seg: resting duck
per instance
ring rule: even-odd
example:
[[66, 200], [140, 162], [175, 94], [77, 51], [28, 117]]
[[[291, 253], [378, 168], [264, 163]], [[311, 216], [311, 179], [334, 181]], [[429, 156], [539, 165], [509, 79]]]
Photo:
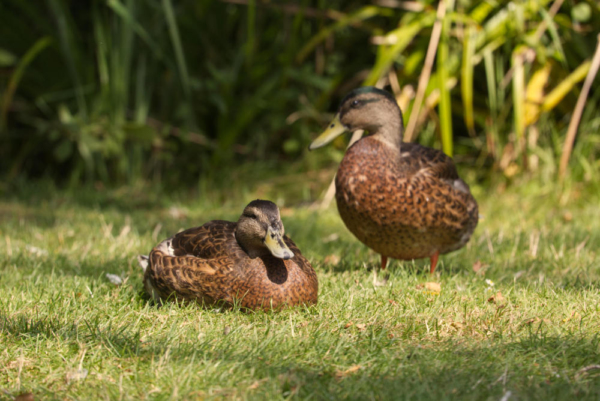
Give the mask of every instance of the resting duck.
[[348, 149], [339, 167], [335, 181], [337, 206], [341, 217], [348, 229], [363, 243], [381, 255], [381, 268], [386, 268], [388, 258], [407, 260], [423, 258], [431, 258], [430, 273], [434, 273], [439, 255], [459, 249], [467, 243], [478, 222], [478, 206], [467, 185], [458, 175], [452, 159], [440, 151], [411, 143], [403, 143], [403, 122], [401, 112], [394, 97], [388, 92], [372, 87], [361, 87], [350, 92], [342, 101], [338, 112], [328, 127], [310, 146], [311, 150], [324, 146], [346, 131], [365, 130], [369, 135], [360, 139]]
[[158, 302], [173, 298], [210, 305], [223, 303], [229, 305], [235, 304], [248, 309], [279, 309], [286, 306], [317, 303], [318, 283], [316, 275], [311, 265], [302, 255], [292, 240], [285, 235], [278, 207], [270, 201], [256, 200], [247, 205], [237, 223], [219, 220], [211, 221], [201, 226], [183, 231], [163, 241], [154, 248], [148, 256], [140, 255], [138, 259], [144, 271], [144, 285], [147, 292]]

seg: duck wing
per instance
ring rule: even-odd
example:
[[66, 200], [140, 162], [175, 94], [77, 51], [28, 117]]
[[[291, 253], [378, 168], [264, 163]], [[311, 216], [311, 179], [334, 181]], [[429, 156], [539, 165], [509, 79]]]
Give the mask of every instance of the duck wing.
[[469, 187], [459, 176], [453, 160], [441, 151], [412, 143], [403, 143], [401, 151], [401, 169], [408, 175], [424, 174], [430, 177], [438, 179], [450, 185], [456, 190], [466, 193], [470, 193]]
[[158, 249], [164, 242], [163, 247], [167, 248], [172, 256], [193, 256], [198, 258], [209, 259], [216, 257], [222, 256], [229, 251], [233, 251], [237, 243], [234, 236], [236, 223], [219, 220], [215, 220], [207, 223], [202, 226], [188, 229], [177, 234], [157, 246]]
[[165, 299], [175, 292], [179, 298], [213, 303], [218, 299], [228, 300], [229, 296], [223, 291], [224, 287], [218, 283], [235, 272], [233, 261], [245, 255], [234, 239], [235, 223], [217, 220], [209, 222], [202, 226], [185, 230], [163, 241], [153, 249], [149, 256], [149, 266], [145, 274], [145, 284], [148, 291], [155, 299], [160, 298]]

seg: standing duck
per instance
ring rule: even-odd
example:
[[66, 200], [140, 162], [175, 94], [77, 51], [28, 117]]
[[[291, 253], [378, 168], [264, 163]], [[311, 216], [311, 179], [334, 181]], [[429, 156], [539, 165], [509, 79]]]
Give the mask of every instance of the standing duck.
[[246, 309], [279, 309], [286, 306], [317, 303], [318, 284], [316, 275], [311, 265], [302, 255], [292, 240], [284, 234], [284, 229], [277, 206], [270, 201], [256, 200], [248, 204], [237, 222], [214, 220], [201, 226], [183, 231], [163, 241], [154, 248], [148, 256], [140, 255], [138, 259], [144, 271], [144, 284], [146, 291], [159, 303], [170, 297], [209, 305], [222, 303], [230, 305], [237, 304]]
[[478, 206], [467, 185], [458, 175], [453, 160], [441, 151], [411, 143], [403, 143], [403, 122], [401, 112], [394, 97], [389, 93], [374, 87], [361, 87], [350, 92], [342, 101], [338, 112], [325, 131], [309, 146], [310, 150], [324, 146], [346, 131], [365, 130], [369, 135], [360, 139], [348, 149], [339, 167], [335, 181], [337, 206], [341, 217], [348, 229], [363, 243], [381, 255], [381, 268], [385, 269], [388, 257], [403, 260], [430, 258], [430, 274], [434, 273], [439, 255], [459, 249], [467, 243], [478, 222]]

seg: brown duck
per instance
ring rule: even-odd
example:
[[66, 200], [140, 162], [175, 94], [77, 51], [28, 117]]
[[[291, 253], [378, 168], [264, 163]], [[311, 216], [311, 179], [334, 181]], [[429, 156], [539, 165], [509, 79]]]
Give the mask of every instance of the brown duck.
[[302, 255], [292, 240], [284, 234], [284, 229], [277, 206], [270, 201], [256, 200], [247, 205], [237, 223], [218, 220], [211, 221], [201, 226], [183, 231], [161, 242], [146, 256], [140, 255], [138, 259], [144, 270], [144, 285], [147, 292], [158, 302], [173, 298], [210, 305], [223, 303], [229, 305], [236, 304], [249, 309], [279, 309], [286, 306], [317, 303], [318, 284], [316, 275], [311, 265]]
[[324, 146], [346, 131], [365, 130], [369, 135], [359, 140], [348, 149], [339, 167], [335, 181], [337, 206], [341, 217], [348, 229], [363, 243], [381, 255], [382, 270], [386, 267], [388, 258], [406, 260], [427, 258], [431, 260], [430, 272], [434, 273], [439, 255], [459, 249], [467, 243], [478, 222], [478, 206], [467, 185], [458, 175], [452, 159], [440, 151], [410, 143], [403, 143], [403, 122], [401, 112], [393, 96], [388, 92], [372, 87], [362, 87], [352, 91], [343, 99], [338, 112], [328, 127], [310, 146], [311, 150]]

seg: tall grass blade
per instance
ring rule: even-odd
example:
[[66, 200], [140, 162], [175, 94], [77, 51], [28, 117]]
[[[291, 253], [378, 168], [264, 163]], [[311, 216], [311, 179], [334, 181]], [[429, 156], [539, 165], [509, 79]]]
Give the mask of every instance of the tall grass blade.
[[523, 47], [519, 47], [513, 52], [512, 59], [512, 67], [513, 71], [512, 84], [514, 118], [514, 128], [518, 139], [520, 140], [524, 137], [525, 127], [524, 111], [525, 91], [525, 80], [524, 57], [524, 52], [527, 50]]
[[130, 24], [138, 36], [147, 46], [159, 61], [164, 59], [164, 55], [161, 47], [139, 23], [135, 20], [134, 16], [130, 13], [129, 9], [118, 0], [108, 0], [106, 4], [119, 16]]
[[435, 11], [423, 14], [415, 20], [392, 31], [384, 37], [387, 42], [392, 44], [388, 46], [384, 45], [380, 46], [378, 50], [378, 54], [376, 62], [368, 76], [364, 81], [363, 85], [371, 86], [376, 84], [379, 79], [387, 72], [394, 61], [406, 48], [420, 31], [427, 27], [432, 26], [435, 21]]
[[557, 29], [556, 24], [553, 19], [549, 12], [542, 8], [541, 7], [540, 11], [545, 21], [553, 43], [557, 53], [558, 59], [560, 61], [564, 68], [568, 68], [566, 55], [562, 46], [560, 36]]
[[97, 2], [94, 2], [92, 12], [92, 20], [94, 31], [94, 36], [96, 43], [96, 60], [101, 89], [101, 91], [105, 93], [107, 92], [110, 81], [108, 62], [108, 45], [107, 41], [108, 39], [106, 34], [104, 25], [99, 12]]
[[145, 56], [143, 53], [138, 60], [136, 71], [137, 71], [135, 85], [135, 95], [134, 120], [138, 123], [144, 123], [148, 117], [151, 88], [146, 88], [147, 68], [147, 61]]
[[7, 114], [15, 92], [27, 67], [35, 58], [38, 54], [52, 43], [52, 39], [47, 36], [38, 40], [34, 44], [25, 54], [18, 63], [13, 73], [10, 78], [2, 100], [0, 120], [0, 130], [4, 130], [6, 124]]
[[600, 66], [600, 33], [597, 37], [597, 45], [588, 74], [587, 75], [581, 92], [579, 96], [572, 116], [569, 125], [563, 148], [559, 168], [559, 177], [561, 181], [565, 178], [566, 172], [570, 156], [572, 151], [575, 138], [581, 117], [584, 109], [588, 94]]
[[446, 14], [442, 22], [442, 28], [437, 60], [438, 84], [440, 95], [439, 113], [442, 148], [447, 155], [452, 156], [453, 152], [453, 139], [452, 128], [450, 91], [447, 86], [448, 77], [447, 64], [449, 51], [450, 19], [447, 12], [453, 9], [454, 4], [454, 0], [444, 0], [446, 8]]
[[548, 61], [542, 68], [540, 68], [533, 73], [527, 85], [526, 92], [526, 99], [524, 111], [525, 126], [528, 126], [538, 121], [541, 110], [540, 107], [542, 104], [544, 96], [544, 88], [548, 82], [551, 70], [551, 65]]
[[310, 52], [319, 44], [333, 33], [354, 23], [361, 21], [380, 15], [388, 15], [390, 11], [373, 6], [365, 6], [357, 11], [342, 18], [335, 23], [322, 29], [305, 44], [298, 53], [296, 57], [297, 62], [301, 63]]
[[247, 10], [247, 36], [245, 48], [246, 57], [249, 63], [251, 62], [254, 53], [256, 37], [255, 36], [256, 12], [256, 5], [255, 0], [249, 0]]
[[74, 26], [68, 22], [68, 12], [64, 9], [64, 5], [58, 0], [48, 0], [58, 26], [61, 48], [67, 63], [67, 67], [71, 76], [73, 82], [78, 106], [78, 110], [83, 121], [87, 122], [88, 118], [88, 113], [82, 84], [80, 74], [77, 67], [77, 58], [78, 49], [73, 39]]
[[591, 65], [591, 61], [587, 60], [577, 67], [573, 72], [563, 79], [561, 81], [555, 88], [546, 95], [541, 106], [542, 111], [549, 111], [555, 108], [564, 98], [568, 94], [572, 91], [576, 84], [584, 80], [590, 69]]
[[473, 78], [474, 64], [475, 42], [475, 37], [476, 29], [475, 25], [472, 24], [467, 26], [464, 36], [463, 43], [463, 53], [461, 69], [461, 88], [464, 111], [464, 117], [467, 128], [472, 136], [475, 136], [474, 127], [473, 96]]
[[[111, 108], [114, 113], [114, 122], [121, 125], [126, 119], [126, 115], [129, 104], [130, 83], [132, 59], [132, 49], [134, 36], [133, 33], [133, 23], [134, 19], [123, 19], [120, 24], [119, 36], [117, 46], [116, 45], [118, 57], [112, 57], [113, 64], [112, 71], [112, 75], [114, 78], [112, 86], [114, 89], [113, 97], [116, 107]], [[135, 16], [135, 12], [133, 4], [133, 0], [127, 0], [126, 7], [130, 15]]]
[[488, 98], [491, 116], [494, 121], [497, 117], [498, 112], [497, 99], [495, 75], [494, 66], [494, 58], [492, 50], [488, 50], [483, 53], [484, 62], [488, 94]]
[[497, 94], [496, 89], [496, 75], [494, 69], [494, 59], [493, 50], [487, 49], [483, 54], [488, 96], [488, 102], [490, 111], [489, 122], [489, 126], [490, 132], [486, 134], [488, 152], [495, 158], [497, 157], [497, 147], [499, 127], [498, 114]]
[[[174, 47], [175, 55], [177, 61], [177, 65], [180, 76], [181, 85], [187, 101], [190, 102], [191, 98], [191, 87], [184, 53], [174, 12], [171, 0], [163, 0], [162, 3], [173, 47]], [[191, 108], [188, 111], [188, 118], [192, 119]]]
[[419, 117], [420, 111], [427, 87], [430, 79], [432, 66], [437, 52], [442, 26], [442, 21], [445, 15], [446, 7], [444, 2], [439, 2], [436, 14], [436, 20], [434, 24], [429, 42], [425, 59], [424, 66], [419, 77], [417, 90], [404, 136], [404, 141], [411, 142], [416, 136], [416, 128]]

